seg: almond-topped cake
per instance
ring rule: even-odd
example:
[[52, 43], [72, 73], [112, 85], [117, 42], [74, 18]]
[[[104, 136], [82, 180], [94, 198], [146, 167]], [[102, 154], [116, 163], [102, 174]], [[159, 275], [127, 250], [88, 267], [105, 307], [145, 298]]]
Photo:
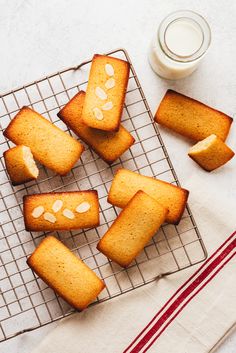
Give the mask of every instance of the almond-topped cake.
[[164, 126], [178, 133], [195, 141], [200, 141], [212, 134], [214, 134], [224, 141], [226, 140], [233, 119], [227, 115], [196, 100], [174, 91], [168, 90], [165, 95], [160, 104], [155, 115], [155, 121], [159, 124]]
[[97, 227], [99, 224], [99, 207], [97, 191], [91, 190], [86, 190], [84, 191], [64, 192], [46, 193], [27, 195], [23, 196], [23, 212], [26, 231], [43, 231], [66, 230]]
[[82, 111], [86, 93], [84, 91], [80, 91], [65, 105], [57, 115], [66, 125], [86, 143], [105, 161], [110, 164], [111, 164], [121, 156], [135, 141], [131, 134], [121, 125], [120, 126], [118, 132], [111, 132], [99, 130], [91, 128], [84, 124], [82, 117]]
[[61, 242], [53, 236], [49, 235], [39, 245], [30, 257], [28, 258], [27, 263], [36, 274], [54, 290], [59, 295], [71, 305], [78, 310], [83, 310], [93, 301], [94, 301], [99, 294], [105, 287], [104, 282], [82, 261], [74, 254]]
[[168, 209], [160, 204], [154, 199], [142, 191], [138, 191], [128, 203], [108, 230], [99, 242], [97, 248], [110, 259], [116, 262], [121, 266], [126, 267], [130, 264], [158, 230], [161, 225], [165, 220], [168, 213]]
[[129, 76], [130, 64], [123, 60], [109, 56], [95, 54], [92, 61], [84, 105], [82, 115], [83, 121], [87, 126], [98, 129], [108, 131], [118, 131], [122, 114], [125, 97]]
[[61, 175], [65, 175], [69, 172], [80, 157], [84, 149], [81, 143], [60, 129], [38, 113], [28, 107], [23, 107], [13, 119], [4, 132], [4, 136], [6, 137], [17, 145], [24, 145], [30, 147], [32, 153], [35, 159], [48, 168]]
[[21, 145], [17, 146], [9, 149], [3, 154], [7, 171], [9, 175], [13, 185], [18, 185], [30, 181], [34, 180], [38, 177], [39, 171], [35, 162], [33, 156], [29, 147]]
[[161, 180], [146, 176], [140, 174], [126, 169], [119, 169], [116, 173], [111, 186], [108, 196], [108, 202], [117, 207], [124, 208], [137, 191], [142, 190], [157, 201], [164, 207], [168, 208], [169, 212], [166, 219], [168, 223], [178, 224], [181, 218], [187, 203], [188, 195], [189, 194], [188, 190], [182, 188], [166, 182]]

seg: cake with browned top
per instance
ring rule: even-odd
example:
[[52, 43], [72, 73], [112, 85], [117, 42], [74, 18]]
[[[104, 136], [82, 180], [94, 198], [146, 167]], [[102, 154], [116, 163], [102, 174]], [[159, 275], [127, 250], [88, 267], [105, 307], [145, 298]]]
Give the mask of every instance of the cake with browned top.
[[235, 153], [219, 138], [213, 134], [191, 147], [188, 154], [190, 158], [191, 158], [203, 168], [207, 171], [212, 171], [222, 166], [227, 163], [231, 159], [232, 159]]
[[9, 149], [3, 154], [7, 171], [12, 182], [14, 186], [34, 180], [38, 177], [39, 171], [35, 162], [33, 156], [29, 147], [21, 145], [17, 146]]
[[66, 230], [86, 228], [91, 228], [99, 225], [99, 207], [97, 191], [91, 190], [84, 191], [65, 192], [45, 193], [29, 195], [23, 196], [23, 213], [26, 230], [31, 231], [43, 231]]
[[181, 218], [185, 208], [189, 192], [185, 189], [171, 184], [161, 180], [146, 176], [140, 174], [126, 169], [119, 169], [116, 173], [111, 186], [108, 196], [108, 202], [117, 207], [124, 208], [137, 191], [141, 190], [145, 192], [150, 196], [157, 200], [162, 206], [168, 208], [169, 212], [166, 219], [168, 223], [178, 224]]
[[63, 107], [57, 115], [68, 127], [86, 143], [105, 161], [110, 164], [111, 164], [121, 156], [135, 141], [131, 134], [121, 125], [120, 126], [118, 132], [111, 132], [99, 130], [91, 128], [84, 124], [82, 117], [82, 111], [84, 103], [85, 97], [85, 91], [80, 91]]
[[24, 145], [30, 147], [32, 153], [35, 159], [48, 168], [61, 175], [65, 175], [69, 172], [80, 157], [84, 149], [81, 143], [54, 125], [52, 123], [36, 112], [28, 107], [23, 107], [13, 119], [3, 133], [6, 137], [17, 145]]
[[155, 115], [155, 121], [159, 124], [164, 126], [178, 133], [195, 141], [200, 141], [212, 134], [216, 135], [224, 141], [226, 140], [233, 119], [227, 115], [196, 100], [174, 91], [168, 90], [165, 95], [160, 104]]
[[127, 267], [137, 256], [157, 231], [166, 218], [168, 213], [168, 208], [164, 207], [154, 199], [142, 191], [138, 191], [127, 204], [114, 222], [99, 242], [97, 248], [100, 251], [110, 259], [114, 261], [123, 267]]
[[83, 110], [82, 117], [85, 124], [90, 127], [107, 131], [118, 131], [122, 114], [125, 97], [129, 76], [129, 72], [130, 66], [128, 62], [114, 57], [95, 54], [92, 61], [84, 105]]
[[78, 310], [84, 310], [90, 303], [94, 301], [101, 291], [104, 289], [105, 285], [101, 279], [83, 262], [75, 255], [61, 242], [53, 236], [47, 236], [39, 245], [27, 261], [28, 264], [34, 272], [56, 292], [60, 296], [72, 306]]

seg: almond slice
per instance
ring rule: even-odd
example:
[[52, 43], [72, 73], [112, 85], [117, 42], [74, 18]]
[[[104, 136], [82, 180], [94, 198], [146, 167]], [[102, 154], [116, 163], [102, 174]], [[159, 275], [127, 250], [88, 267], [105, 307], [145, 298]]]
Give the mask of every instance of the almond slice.
[[107, 74], [107, 75], [112, 76], [114, 75], [114, 69], [112, 65], [110, 64], [106, 64], [105, 66], [105, 70]]
[[100, 87], [96, 87], [95, 92], [95, 93], [97, 96], [98, 97], [102, 100], [106, 100], [107, 99], [107, 95], [105, 91], [101, 88]]
[[87, 212], [91, 207], [91, 205], [87, 202], [83, 202], [76, 207], [76, 212], [81, 213]]
[[42, 206], [37, 206], [37, 207], [33, 209], [32, 214], [33, 217], [35, 218], [39, 218], [44, 212], [44, 207]]
[[99, 108], [95, 107], [93, 110], [94, 115], [97, 120], [103, 120], [104, 116], [103, 118], [103, 113], [102, 112]]
[[62, 213], [66, 218], [70, 219], [74, 219], [75, 218], [74, 213], [70, 210], [66, 208], [67, 209], [64, 209]]
[[105, 86], [108, 90], [109, 89], [113, 88], [115, 85], [115, 79], [114, 78], [110, 78], [106, 81]]
[[56, 222], [56, 218], [53, 214], [49, 212], [45, 212], [43, 216], [45, 220], [51, 222], [49, 223], [54, 223]]
[[113, 103], [110, 101], [106, 103], [102, 106], [102, 110], [106, 110], [104, 111], [108, 110], [111, 110], [113, 107]]
[[55, 201], [52, 206], [52, 210], [56, 213], [61, 209], [63, 205], [63, 201], [58, 199], [58, 200]]

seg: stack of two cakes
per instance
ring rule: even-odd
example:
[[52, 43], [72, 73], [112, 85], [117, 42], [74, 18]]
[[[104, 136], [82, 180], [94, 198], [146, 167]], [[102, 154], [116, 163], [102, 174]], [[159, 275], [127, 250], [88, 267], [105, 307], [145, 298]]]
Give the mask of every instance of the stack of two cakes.
[[107, 163], [111, 164], [116, 160], [134, 143], [134, 139], [130, 133], [121, 125], [121, 119], [129, 77], [130, 66], [128, 62], [117, 58], [96, 54], [93, 58], [86, 93], [82, 90], [74, 96], [58, 113], [58, 117], [78, 136], [86, 143]]

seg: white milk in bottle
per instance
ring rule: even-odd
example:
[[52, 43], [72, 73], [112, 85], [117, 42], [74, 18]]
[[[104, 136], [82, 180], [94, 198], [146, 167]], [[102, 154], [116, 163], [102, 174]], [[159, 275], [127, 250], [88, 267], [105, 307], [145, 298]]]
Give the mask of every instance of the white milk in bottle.
[[178, 11], [171, 14], [164, 19], [160, 25], [157, 32], [152, 41], [149, 52], [149, 61], [152, 68], [158, 75], [164, 78], [175, 80], [188, 76], [196, 69], [207, 50], [210, 44], [211, 38], [211, 34], [209, 26], [203, 17], [191, 11]]

